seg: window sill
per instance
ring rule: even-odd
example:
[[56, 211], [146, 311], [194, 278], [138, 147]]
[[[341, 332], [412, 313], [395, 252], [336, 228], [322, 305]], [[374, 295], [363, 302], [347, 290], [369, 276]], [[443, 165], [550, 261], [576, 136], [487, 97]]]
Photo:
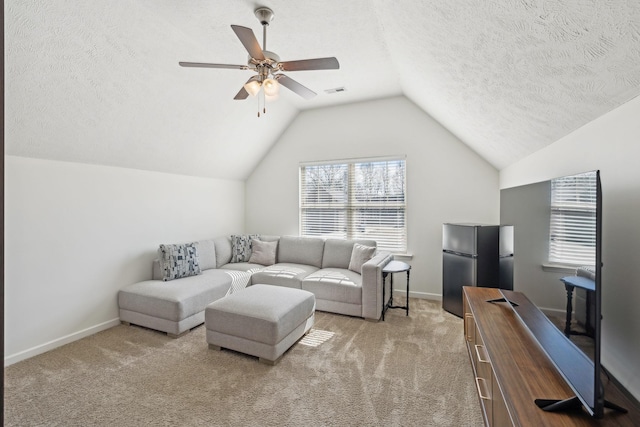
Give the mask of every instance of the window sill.
[[575, 274], [576, 270], [579, 266], [578, 265], [562, 264], [546, 263], [548, 264], [542, 264], [542, 270], [550, 272], [564, 273], [571, 274]]
[[413, 258], [413, 254], [409, 253], [405, 253], [401, 254], [393, 253], [392, 255], [394, 259], [406, 259], [410, 260]]

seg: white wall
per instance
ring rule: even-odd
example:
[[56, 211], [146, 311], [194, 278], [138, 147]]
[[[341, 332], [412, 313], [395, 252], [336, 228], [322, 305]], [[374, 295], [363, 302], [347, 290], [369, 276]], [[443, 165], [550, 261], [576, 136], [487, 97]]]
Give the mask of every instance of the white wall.
[[[298, 234], [299, 162], [396, 155], [406, 155], [407, 167], [407, 191], [408, 251], [413, 254], [411, 276], [411, 296], [439, 299], [442, 293], [442, 222], [471, 222], [496, 223], [499, 219], [499, 206], [498, 171], [481, 158], [429, 116], [404, 97], [396, 97], [387, 99], [306, 111], [298, 116], [246, 181], [246, 231], [280, 235]], [[404, 290], [404, 280], [398, 280], [396, 288]]]
[[244, 224], [244, 182], [219, 180], [111, 167], [5, 156], [5, 363], [15, 362], [118, 323], [117, 291], [124, 286], [151, 277], [151, 264], [159, 244], [191, 241], [242, 231]]
[[[636, 98], [619, 108], [581, 128], [548, 147], [501, 171], [500, 184], [502, 189], [588, 170], [599, 169], [601, 173], [603, 196], [603, 239], [602, 302], [603, 306], [602, 335], [602, 363], [636, 398], [640, 399], [640, 319], [638, 315], [640, 300], [640, 170], [638, 163], [640, 156], [640, 98]], [[524, 292], [535, 293], [535, 288]]]

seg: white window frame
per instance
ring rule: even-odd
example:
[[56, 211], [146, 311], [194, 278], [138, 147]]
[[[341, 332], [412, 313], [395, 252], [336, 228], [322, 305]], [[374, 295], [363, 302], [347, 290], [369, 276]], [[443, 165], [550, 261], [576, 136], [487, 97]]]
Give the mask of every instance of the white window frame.
[[596, 258], [595, 248], [596, 244], [596, 171], [582, 174], [558, 178], [551, 180], [551, 198], [549, 240], [549, 261], [552, 265], [583, 266], [593, 265]]
[[[379, 249], [398, 254], [405, 254], [407, 250], [407, 225], [406, 158], [402, 156], [366, 158], [301, 163], [299, 170], [299, 231], [301, 236], [317, 236], [337, 238], [375, 240]], [[364, 165], [368, 165], [372, 174], [402, 173], [401, 184], [395, 179], [386, 175], [383, 182], [378, 182], [375, 192], [381, 197], [372, 196], [377, 200], [367, 200], [367, 194], [358, 198], [358, 193], [369, 189], [357, 186], [362, 179]], [[321, 194], [318, 185], [307, 189], [307, 175], [307, 167], [320, 171], [326, 167], [330, 173], [324, 175], [327, 184]], [[316, 192], [314, 200], [304, 196], [314, 189]], [[323, 215], [331, 216], [333, 220], [324, 224], [322, 220]], [[308, 214], [310, 210], [314, 210], [316, 215]], [[392, 186], [395, 190], [387, 191]], [[366, 214], [366, 210], [374, 212]], [[325, 188], [334, 185], [331, 189]], [[398, 190], [399, 185], [403, 186]]]

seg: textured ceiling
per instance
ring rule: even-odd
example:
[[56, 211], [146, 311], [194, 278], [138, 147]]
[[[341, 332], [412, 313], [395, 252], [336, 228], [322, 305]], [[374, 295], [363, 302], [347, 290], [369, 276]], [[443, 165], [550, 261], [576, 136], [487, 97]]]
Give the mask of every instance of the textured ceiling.
[[[500, 170], [640, 94], [640, 2], [619, 0], [585, 0], [545, 1], [523, 0], [458, 0], [449, 2], [405, 0], [248, 1], [244, 0], [120, 0], [116, 2], [91, 2], [76, 0], [5, 0], [6, 154], [117, 166], [211, 177], [244, 179], [301, 110], [404, 94]], [[341, 70], [292, 72], [288, 75], [319, 94], [309, 102], [283, 89], [277, 102], [267, 104], [267, 115], [257, 119], [257, 99], [235, 102], [232, 98], [250, 75], [249, 71], [180, 68], [177, 61], [243, 64], [248, 56], [229, 24], [252, 27], [261, 42], [261, 27], [253, 15], [254, 8], [265, 5], [275, 10], [275, 18], [268, 30], [267, 48], [279, 54], [283, 61], [336, 55]], [[328, 95], [324, 90], [344, 86], [347, 92]]]

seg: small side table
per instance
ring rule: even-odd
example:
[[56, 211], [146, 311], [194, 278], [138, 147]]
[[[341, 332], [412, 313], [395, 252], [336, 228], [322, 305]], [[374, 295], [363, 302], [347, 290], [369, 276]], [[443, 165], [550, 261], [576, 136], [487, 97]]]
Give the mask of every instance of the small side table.
[[[585, 335], [593, 337], [594, 332], [590, 327], [590, 318], [589, 307], [587, 307], [587, 312], [586, 326], [587, 332], [585, 333], [576, 332], [571, 330], [571, 325], [573, 308], [572, 301], [574, 289], [576, 287], [584, 289], [590, 292], [595, 292], [595, 283], [593, 280], [580, 276], [569, 276], [559, 279], [564, 283], [567, 294], [566, 315], [566, 320], [564, 332], [567, 337], [571, 335]], [[586, 295], [589, 301], [589, 294]]]
[[[385, 319], [385, 313], [387, 309], [405, 309], [407, 317], [409, 314], [409, 282], [411, 266], [404, 262], [392, 260], [382, 270], [383, 279], [382, 318], [383, 322]], [[392, 305], [393, 301], [393, 273], [400, 273], [405, 271], [407, 275], [406, 290], [406, 306], [396, 306]], [[386, 285], [386, 277], [391, 273], [391, 281], [389, 301], [386, 303], [385, 293]]]

